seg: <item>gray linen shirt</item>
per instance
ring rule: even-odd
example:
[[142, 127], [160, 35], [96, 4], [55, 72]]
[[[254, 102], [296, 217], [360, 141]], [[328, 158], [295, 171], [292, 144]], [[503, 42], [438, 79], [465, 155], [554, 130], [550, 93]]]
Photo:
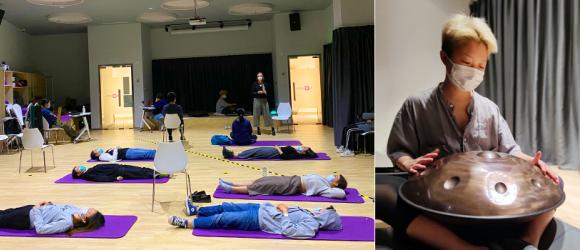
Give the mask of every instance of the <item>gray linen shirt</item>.
[[459, 152], [475, 151], [479, 150], [488, 151], [495, 151], [514, 154], [522, 151], [515, 141], [506, 122], [502, 116], [497, 105], [490, 100], [473, 91], [472, 101], [468, 109], [469, 115], [469, 121], [462, 135], [453, 117], [453, 106], [447, 100], [443, 94], [440, 85], [422, 92], [417, 95], [408, 97], [397, 114], [387, 143], [387, 154], [395, 166], [398, 159], [403, 156], [408, 156], [415, 158], [429, 153], [437, 148], [440, 148], [440, 157]]

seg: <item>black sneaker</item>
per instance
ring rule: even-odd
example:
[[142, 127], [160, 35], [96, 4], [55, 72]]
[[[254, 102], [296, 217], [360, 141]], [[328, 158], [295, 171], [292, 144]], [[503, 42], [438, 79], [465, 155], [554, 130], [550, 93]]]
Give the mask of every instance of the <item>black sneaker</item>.
[[259, 127], [257, 127], [257, 132], [256, 133], [257, 135], [261, 135], [261, 132]]
[[222, 153], [223, 157], [227, 159], [235, 157], [234, 156], [234, 152], [229, 150], [224, 146], [222, 150]]
[[210, 196], [206, 194], [202, 194], [196, 195], [192, 194], [190, 198], [191, 202], [196, 203], [211, 203], [211, 196]]
[[276, 135], [275, 129], [276, 128], [272, 127], [272, 134], [271, 132], [272, 136], [274, 136]]

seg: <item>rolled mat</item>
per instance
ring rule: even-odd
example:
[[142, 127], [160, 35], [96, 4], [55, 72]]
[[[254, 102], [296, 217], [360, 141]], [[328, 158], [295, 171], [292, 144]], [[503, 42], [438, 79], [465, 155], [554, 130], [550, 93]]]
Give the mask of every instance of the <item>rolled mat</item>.
[[[154, 162], [154, 159], [140, 159], [136, 160], [118, 160], [114, 162]], [[90, 159], [85, 162], [102, 162], [102, 161], [91, 159]]]
[[112, 239], [121, 238], [125, 236], [137, 220], [139, 218], [135, 216], [105, 215], [105, 222], [104, 226], [94, 231], [88, 232], [78, 233], [71, 236], [65, 233], [54, 234], [46, 235], [37, 234], [34, 229], [27, 230], [5, 229], [0, 228], [0, 236], [9, 237], [40, 237], [63, 238], [103, 238]]
[[[145, 179], [127, 180], [108, 182], [97, 182], [84, 180], [80, 179], [76, 179], [72, 178], [72, 174], [68, 174], [63, 177], [55, 181], [54, 183], [59, 184], [108, 184], [112, 183], [119, 184], [151, 184], [153, 183], [153, 179]], [[168, 182], [170, 178], [164, 177], [166, 178], [162, 178], [156, 179], [155, 183], [158, 184], [163, 184]]]
[[243, 194], [225, 193], [223, 189], [218, 186], [214, 192], [213, 195], [214, 198], [227, 199], [236, 199], [259, 200], [265, 200], [288, 201], [320, 202], [339, 203], [364, 203], [364, 199], [360, 195], [357, 189], [351, 188], [345, 189], [346, 195], [346, 199], [338, 199], [328, 198], [320, 196], [308, 196], [300, 194], [298, 195], [288, 195], [284, 196], [280, 195], [260, 195], [252, 196], [247, 194]]
[[239, 145], [235, 144], [226, 146], [299, 146], [304, 145], [298, 140], [267, 140], [263, 141], [258, 141], [252, 144], [246, 145]]
[[[343, 229], [338, 231], [319, 231], [316, 236], [307, 240], [321, 240], [344, 241], [374, 241], [374, 221], [372, 218], [355, 216], [341, 216]], [[225, 229], [193, 229], [192, 235], [204, 237], [223, 237], [246, 238], [277, 239], [292, 239], [281, 235], [275, 234], [271, 234], [261, 231], [249, 231]]]
[[299, 159], [287, 160], [283, 160], [280, 158], [259, 159], [244, 159], [236, 157], [230, 158], [226, 160], [235, 161], [294, 161], [313, 160], [331, 160], [331, 158], [325, 153], [317, 153], [317, 157], [315, 158], [307, 158]]

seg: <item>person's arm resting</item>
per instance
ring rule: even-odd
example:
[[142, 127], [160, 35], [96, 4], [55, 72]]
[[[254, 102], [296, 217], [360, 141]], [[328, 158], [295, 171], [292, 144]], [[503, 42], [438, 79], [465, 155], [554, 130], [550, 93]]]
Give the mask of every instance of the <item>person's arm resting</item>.
[[108, 153], [104, 153], [99, 156], [99, 159], [100, 161], [113, 162], [117, 161], [118, 154], [118, 150], [119, 149], [115, 148], [112, 155]]
[[307, 217], [297, 223], [292, 222], [288, 216], [284, 215], [281, 220], [282, 235], [290, 238], [299, 239], [309, 239], [315, 236], [318, 229], [318, 222], [311, 217]]
[[52, 234], [61, 233], [67, 231], [69, 228], [69, 224], [64, 219], [49, 223], [46, 223], [42, 217], [39, 209], [33, 209], [30, 211], [34, 219], [34, 227], [37, 234]]
[[328, 188], [320, 193], [320, 196], [329, 198], [338, 199], [345, 199], [346, 197], [346, 193], [343, 189], [337, 188]]

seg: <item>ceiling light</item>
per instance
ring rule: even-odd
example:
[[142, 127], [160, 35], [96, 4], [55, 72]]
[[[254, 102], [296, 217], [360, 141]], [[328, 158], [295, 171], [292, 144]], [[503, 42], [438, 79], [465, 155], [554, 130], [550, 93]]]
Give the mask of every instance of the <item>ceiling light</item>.
[[240, 4], [232, 6], [227, 12], [231, 15], [246, 16], [259, 15], [271, 13], [274, 7], [270, 4], [264, 3], [243, 3], [245, 4]]
[[209, 6], [209, 1], [205, 0], [163, 0], [161, 6], [163, 9], [172, 10], [192, 10], [195, 8], [199, 9], [202, 8]]
[[176, 20], [177, 18], [174, 14], [162, 12], [147, 12], [142, 14], [137, 18], [138, 23], [139, 22], [144, 23], [163, 23], [172, 22]]
[[66, 7], [80, 4], [84, 3], [84, 0], [25, 0], [28, 2], [35, 5], [48, 6], [62, 7]]
[[83, 13], [69, 12], [71, 13], [60, 13], [51, 15], [48, 17], [48, 21], [55, 23], [64, 24], [81, 24], [88, 23], [92, 21], [91, 17]]

